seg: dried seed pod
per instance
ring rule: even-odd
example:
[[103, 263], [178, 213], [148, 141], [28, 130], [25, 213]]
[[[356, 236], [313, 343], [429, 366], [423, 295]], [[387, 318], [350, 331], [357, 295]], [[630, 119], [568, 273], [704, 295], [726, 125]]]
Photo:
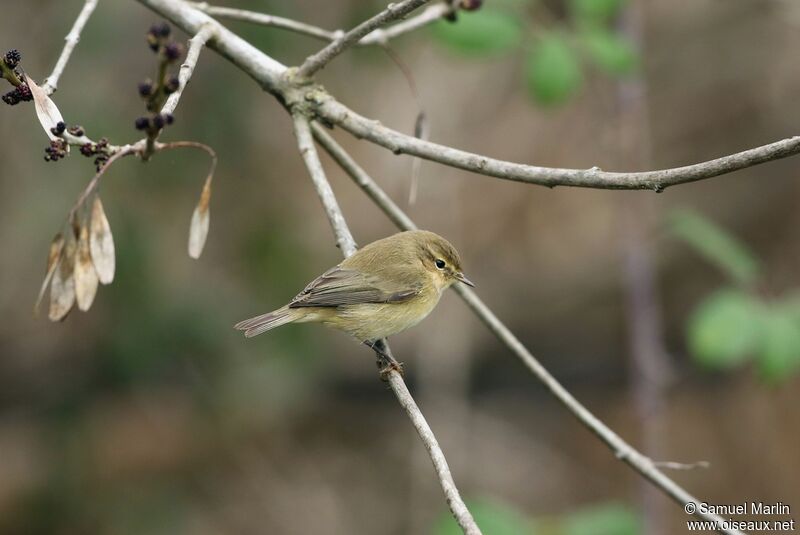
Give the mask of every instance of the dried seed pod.
[[30, 78], [26, 76], [25, 81], [29, 87], [34, 101], [34, 105], [37, 116], [46, 133], [51, 140], [57, 138], [50, 130], [57, 128], [58, 124], [64, 122], [62, 115], [53, 101], [49, 97], [44, 90], [40, 87]]
[[82, 311], [87, 311], [91, 306], [96, 295], [99, 282], [97, 273], [93, 264], [90, 252], [90, 244], [89, 227], [85, 224], [81, 226], [77, 246], [74, 265], [74, 275], [75, 297], [78, 307]]
[[46, 274], [42, 284], [36, 301], [34, 307], [34, 313], [38, 314], [39, 307], [43, 298], [45, 292], [52, 278], [60, 260], [64, 244], [64, 239], [62, 234], [58, 232], [51, 242], [49, 252], [47, 264]]
[[210, 213], [209, 208], [211, 193], [211, 187], [212, 175], [208, 175], [202, 191], [200, 199], [194, 211], [191, 219], [188, 246], [188, 252], [190, 257], [196, 259], [200, 257], [206, 241], [210, 223]]
[[91, 258], [99, 280], [103, 284], [110, 284], [113, 280], [115, 272], [115, 248], [109, 223], [105, 214], [102, 203], [98, 195], [93, 202], [91, 214], [89, 243]]
[[73, 236], [68, 236], [65, 241], [64, 247], [62, 251], [61, 259], [53, 275], [51, 283], [51, 297], [49, 315], [50, 321], [62, 321], [68, 314], [72, 308], [75, 302], [75, 292], [74, 269], [76, 246], [76, 242]]

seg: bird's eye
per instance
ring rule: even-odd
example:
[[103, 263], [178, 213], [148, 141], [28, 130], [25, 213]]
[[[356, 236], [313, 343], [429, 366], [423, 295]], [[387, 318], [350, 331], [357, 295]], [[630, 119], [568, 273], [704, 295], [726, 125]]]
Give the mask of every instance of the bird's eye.
[[435, 261], [435, 265], [439, 270], [443, 270], [445, 268], [446, 264], [444, 260], [440, 259], [436, 259]]

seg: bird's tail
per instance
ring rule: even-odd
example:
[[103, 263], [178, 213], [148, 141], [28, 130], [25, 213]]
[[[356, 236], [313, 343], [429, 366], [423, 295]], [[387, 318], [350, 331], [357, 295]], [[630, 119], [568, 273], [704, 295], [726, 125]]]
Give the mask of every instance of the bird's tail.
[[238, 330], [243, 330], [246, 337], [253, 337], [277, 327], [293, 321], [297, 319], [296, 310], [285, 306], [274, 311], [245, 320], [236, 324], [234, 328]]

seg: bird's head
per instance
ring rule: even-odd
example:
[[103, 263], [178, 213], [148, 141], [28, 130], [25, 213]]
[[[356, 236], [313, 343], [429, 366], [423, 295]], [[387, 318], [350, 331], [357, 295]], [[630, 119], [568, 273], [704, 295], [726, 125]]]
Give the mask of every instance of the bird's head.
[[446, 240], [433, 232], [425, 231], [412, 231], [414, 235], [410, 237], [416, 242], [419, 258], [425, 268], [429, 273], [440, 289], [444, 289], [457, 282], [461, 282], [470, 286], [475, 286], [463, 273], [460, 256], [456, 249]]

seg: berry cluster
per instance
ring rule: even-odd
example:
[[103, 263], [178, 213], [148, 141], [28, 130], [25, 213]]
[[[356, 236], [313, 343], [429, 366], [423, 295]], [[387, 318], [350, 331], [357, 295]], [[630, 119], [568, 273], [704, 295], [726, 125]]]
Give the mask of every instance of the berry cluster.
[[135, 128], [141, 131], [145, 131], [150, 135], [156, 134], [167, 125], [171, 125], [174, 121], [174, 116], [171, 114], [155, 114], [151, 117], [142, 116], [136, 119], [135, 124]]
[[94, 162], [97, 171], [99, 172], [105, 164], [109, 158], [108, 149], [108, 141], [105, 137], [94, 143], [86, 143], [80, 146], [80, 152], [83, 156], [88, 157], [96, 156]]
[[28, 85], [22, 82], [20, 85], [0, 97], [7, 104], [12, 106], [24, 101], [31, 101], [33, 98], [31, 91]]
[[68, 145], [65, 139], [58, 138], [51, 141], [49, 145], [45, 149], [44, 161], [57, 161], [66, 157]]
[[15, 105], [23, 101], [29, 101], [33, 99], [29, 86], [22, 81], [22, 76], [20, 72], [17, 68], [22, 58], [21, 54], [17, 49], [13, 49], [0, 56], [0, 72], [3, 78], [7, 79], [15, 88], [0, 97], [7, 105]]
[[16, 49], [11, 49], [3, 56], [3, 60], [8, 68], [15, 69], [18, 65], [22, 58], [21, 53]]
[[169, 25], [165, 23], [159, 23], [151, 26], [146, 37], [147, 43], [151, 50], [157, 54], [159, 59], [158, 74], [155, 81], [148, 79], [138, 84], [138, 93], [145, 101], [146, 108], [153, 115], [136, 118], [135, 124], [136, 130], [145, 131], [151, 137], [155, 137], [162, 128], [173, 123], [174, 119], [171, 114], [162, 114], [158, 113], [166, 101], [167, 97], [179, 89], [180, 83], [178, 76], [167, 72], [169, 65], [178, 61], [184, 55], [184, 48], [182, 44], [170, 40], [171, 30]]

